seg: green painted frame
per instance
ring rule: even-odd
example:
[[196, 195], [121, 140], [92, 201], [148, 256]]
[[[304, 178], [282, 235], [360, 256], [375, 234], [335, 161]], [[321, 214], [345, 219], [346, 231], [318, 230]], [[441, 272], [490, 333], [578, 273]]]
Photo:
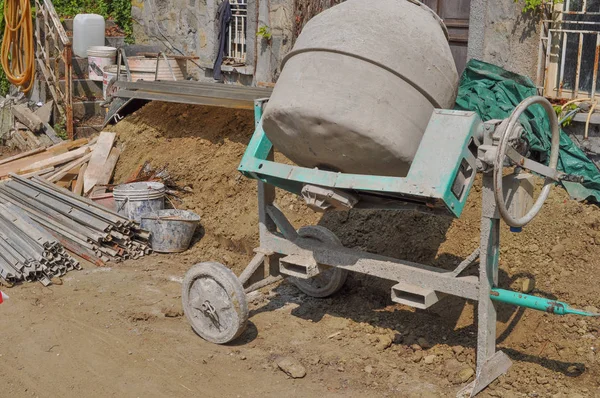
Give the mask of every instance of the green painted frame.
[[[299, 195], [304, 185], [308, 184], [348, 191], [359, 198], [359, 203], [366, 202], [360, 207], [397, 209], [405, 207], [406, 202], [416, 205], [424, 210], [457, 217], [461, 214], [473, 183], [476, 171], [477, 137], [482, 136], [483, 123], [474, 112], [446, 110], [434, 110], [407, 176], [403, 177], [393, 177], [340, 173], [283, 164], [268, 160], [269, 154], [275, 149], [262, 128], [262, 114], [264, 105], [267, 100], [257, 100], [254, 105], [256, 129], [248, 145], [238, 169], [247, 177], [259, 180]], [[464, 187], [458, 197], [453, 192], [452, 188], [462, 166], [468, 175], [464, 182]]]

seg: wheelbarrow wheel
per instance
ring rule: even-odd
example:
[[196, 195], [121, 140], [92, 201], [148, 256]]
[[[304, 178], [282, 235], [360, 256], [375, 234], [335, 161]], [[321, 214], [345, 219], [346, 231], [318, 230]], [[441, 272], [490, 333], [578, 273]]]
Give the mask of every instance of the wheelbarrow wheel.
[[[331, 296], [342, 288], [349, 272], [341, 268], [330, 267], [317, 275], [309, 279], [302, 279], [294, 277], [287, 278], [304, 293], [312, 297], [319, 298], [323, 298]], [[306, 226], [298, 229], [298, 234], [303, 238], [313, 239], [319, 242], [337, 246], [342, 246], [341, 242], [333, 232], [321, 226]]]
[[182, 294], [183, 309], [187, 319], [195, 332], [204, 339], [212, 343], [223, 344], [233, 341], [244, 331], [248, 317], [248, 307], [244, 290], [239, 280], [233, 272], [222, 264], [214, 262], [205, 262], [194, 265], [186, 274], [183, 281]]

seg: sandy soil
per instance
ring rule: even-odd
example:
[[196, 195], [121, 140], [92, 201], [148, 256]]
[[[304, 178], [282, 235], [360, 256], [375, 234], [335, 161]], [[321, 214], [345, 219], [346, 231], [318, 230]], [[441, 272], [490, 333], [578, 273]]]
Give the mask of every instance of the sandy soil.
[[[362, 277], [350, 277], [346, 286], [334, 297], [322, 300], [308, 298], [287, 282], [263, 290], [252, 302], [249, 326], [238, 342], [224, 346], [211, 345], [195, 335], [181, 314], [181, 278], [193, 263], [209, 260], [222, 261], [238, 273], [245, 267], [257, 242], [256, 184], [238, 175], [236, 168], [252, 130], [252, 113], [181, 105], [152, 103], [115, 126], [124, 149], [115, 180], [124, 181], [138, 165], [147, 160], [155, 167], [166, 166], [177, 184], [193, 192], [181, 193], [176, 206], [193, 210], [202, 216], [202, 226], [190, 251], [177, 255], [157, 255], [104, 268], [87, 267], [66, 277], [62, 286], [21, 285], [7, 291], [12, 300], [0, 306], [4, 343], [0, 348], [0, 396], [207, 396], [346, 396], [451, 397], [472, 378], [475, 360], [474, 302], [451, 297], [423, 312], [390, 303], [388, 283]], [[502, 226], [500, 286], [520, 290], [526, 280], [536, 281], [533, 294], [557, 298], [580, 308], [599, 308], [600, 209], [571, 201], [563, 190], [555, 188], [541, 215], [520, 234], [512, 234]], [[597, 319], [557, 316], [499, 305], [498, 345], [514, 362], [513, 368], [482, 393], [481, 397], [600, 397], [598, 346], [600, 323]], [[449, 268], [456, 265], [477, 246], [481, 194], [477, 182], [461, 219], [453, 220], [408, 212], [358, 211], [317, 215], [291, 195], [283, 195], [279, 203], [295, 225], [319, 224], [332, 229], [347, 246]], [[302, 379], [289, 379], [275, 364], [280, 356], [290, 356], [301, 362], [308, 374]]]

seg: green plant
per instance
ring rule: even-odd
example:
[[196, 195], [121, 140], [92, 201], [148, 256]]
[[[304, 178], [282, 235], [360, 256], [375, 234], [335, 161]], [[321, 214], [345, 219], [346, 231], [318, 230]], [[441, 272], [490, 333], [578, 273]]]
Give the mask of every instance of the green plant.
[[[577, 104], [573, 103], [568, 105], [563, 109], [561, 105], [553, 105], [553, 108], [557, 115], [560, 121], [563, 116], [568, 114], [570, 112], [579, 108]], [[561, 126], [569, 126], [574, 118], [575, 114], [572, 114], [562, 122]]]
[[64, 118], [65, 117], [61, 117], [59, 121], [55, 124], [53, 128], [57, 135], [58, 136], [64, 140], [67, 140], [68, 138], [66, 130], [66, 122]]
[[272, 36], [271, 32], [269, 27], [265, 25], [261, 25], [257, 31], [257, 37], [260, 37], [266, 39], [267, 41], [271, 40]]
[[[525, 5], [523, 6], [522, 11], [523, 13], [532, 12], [536, 12], [540, 10], [546, 4], [556, 4], [563, 3], [564, 0], [524, 0]], [[522, 0], [514, 0], [515, 3], [518, 3]]]
[[[80, 13], [95, 13], [114, 20], [117, 25], [123, 30], [126, 36], [126, 43], [133, 43], [133, 34], [131, 12], [131, 0], [51, 0], [61, 20], [71, 18]], [[2, 68], [0, 68], [0, 96], [5, 96], [8, 92], [10, 85]], [[4, 17], [3, 13], [5, 0], [0, 0], [0, 42], [2, 41], [4, 32]], [[32, 8], [32, 13], [35, 19], [35, 8]]]
[[53, 0], [53, 4], [58, 14], [62, 18], [72, 18], [76, 15], [82, 13], [95, 13], [114, 20], [117, 25], [123, 30], [126, 36], [126, 41], [130, 44], [133, 40], [132, 35], [131, 0]]

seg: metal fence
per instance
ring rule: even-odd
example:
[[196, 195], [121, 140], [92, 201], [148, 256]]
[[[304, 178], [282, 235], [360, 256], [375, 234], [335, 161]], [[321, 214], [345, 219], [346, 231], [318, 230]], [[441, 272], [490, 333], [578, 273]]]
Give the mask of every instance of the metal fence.
[[247, 17], [247, 0], [231, 0], [232, 17], [229, 28], [228, 39], [225, 55], [226, 60], [234, 61], [232, 62], [243, 64], [246, 62], [246, 39]]
[[543, 94], [547, 97], [558, 99], [594, 98], [598, 89], [598, 73], [600, 49], [600, 0], [565, 0], [564, 3], [547, 6], [545, 18], [541, 22], [542, 34], [541, 38], [538, 65], [538, 86], [543, 87]]
[[[36, 27], [35, 31], [36, 49], [36, 58], [38, 62], [38, 66], [61, 115], [63, 117], [68, 138], [73, 139], [72, 77], [72, 44], [50, 0], [36, 0]], [[60, 88], [60, 82], [64, 79], [64, 88]]]

